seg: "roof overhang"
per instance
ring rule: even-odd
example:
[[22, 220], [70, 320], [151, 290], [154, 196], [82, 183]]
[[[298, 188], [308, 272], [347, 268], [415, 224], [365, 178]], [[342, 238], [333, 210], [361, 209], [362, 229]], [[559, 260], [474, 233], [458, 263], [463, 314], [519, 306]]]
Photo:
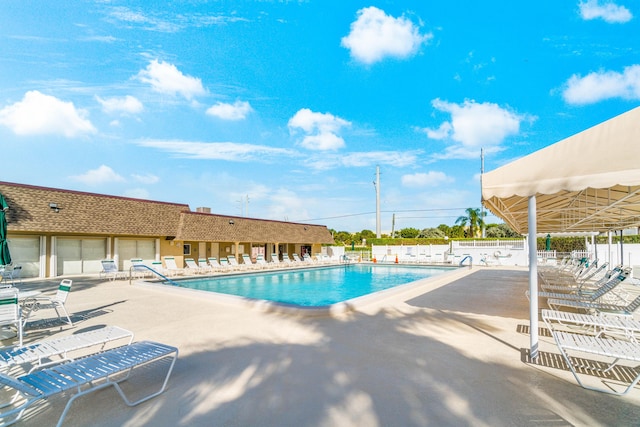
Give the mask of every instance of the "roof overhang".
[[482, 176], [482, 196], [484, 205], [494, 214], [504, 220], [511, 228], [520, 233], [528, 233], [528, 205], [530, 197], [536, 196], [536, 228], [539, 233], [560, 232], [595, 232], [640, 227], [640, 111], [639, 107], [497, 169]]

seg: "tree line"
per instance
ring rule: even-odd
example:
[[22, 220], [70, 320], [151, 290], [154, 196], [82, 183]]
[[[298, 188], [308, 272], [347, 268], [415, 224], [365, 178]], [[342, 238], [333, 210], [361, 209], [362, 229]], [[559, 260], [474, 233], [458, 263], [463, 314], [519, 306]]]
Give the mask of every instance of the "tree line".
[[[404, 228], [394, 232], [392, 236], [388, 234], [382, 234], [381, 238], [426, 238], [430, 239], [459, 238], [476, 238], [481, 237], [482, 229], [484, 226], [486, 238], [498, 238], [521, 237], [521, 235], [515, 232], [507, 224], [485, 224], [483, 212], [478, 208], [467, 208], [464, 215], [458, 217], [452, 226], [441, 224], [436, 227], [420, 229], [411, 227]], [[345, 231], [337, 231], [331, 229], [336, 244], [352, 245], [350, 244], [360, 245], [365, 241], [376, 238], [376, 234], [372, 230], [365, 229], [359, 232], [353, 233]]]

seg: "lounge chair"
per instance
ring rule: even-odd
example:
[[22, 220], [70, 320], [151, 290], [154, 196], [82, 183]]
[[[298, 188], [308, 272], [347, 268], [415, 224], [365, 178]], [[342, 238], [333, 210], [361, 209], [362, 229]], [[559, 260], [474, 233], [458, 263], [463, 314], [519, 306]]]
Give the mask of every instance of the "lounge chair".
[[126, 272], [122, 271], [119, 271], [118, 266], [116, 265], [114, 260], [102, 260], [101, 262], [103, 270], [100, 273], [100, 278], [106, 278], [110, 280], [122, 279], [126, 279]]
[[271, 256], [270, 265], [274, 267], [272, 268], [281, 268], [283, 263], [281, 263], [279, 257], [277, 253], [272, 253]]
[[243, 270], [247, 267], [240, 264], [239, 264], [235, 256], [236, 255], [228, 255], [227, 258], [230, 268], [234, 270]]
[[17, 281], [22, 282], [21, 272], [22, 274], [22, 266], [18, 265], [8, 265], [0, 267], [0, 279], [3, 285], [13, 285]]
[[259, 268], [264, 269], [266, 269], [270, 267], [269, 263], [267, 263], [263, 255], [258, 254], [257, 256], [256, 254], [256, 261], [255, 265]]
[[294, 263], [295, 262], [301, 263], [302, 261], [302, 260], [298, 254], [297, 253], [293, 253], [292, 255]]
[[585, 288], [586, 289], [592, 289], [600, 287], [614, 275], [620, 273], [622, 270], [622, 266], [618, 266], [610, 270], [606, 270], [608, 263], [605, 262], [599, 267], [590, 273], [575, 280], [569, 280], [565, 282], [555, 283], [549, 283], [542, 281], [541, 287], [544, 291], [551, 292], [557, 291], [560, 292], [571, 292]]
[[203, 269], [197, 264], [193, 258], [185, 258], [186, 270], [188, 272], [192, 274], [199, 274], [203, 272]]
[[[552, 331], [553, 336], [560, 352], [579, 385], [583, 388], [602, 392], [612, 394], [622, 395], [627, 393], [637, 384], [640, 379], [640, 370], [635, 369], [635, 377], [624, 376], [631, 380], [627, 388], [622, 391], [617, 391], [611, 387], [602, 388], [590, 386], [583, 383], [576, 369], [577, 368], [584, 372], [590, 369], [601, 370], [602, 373], [606, 373], [615, 367], [619, 361], [624, 360], [635, 363], [640, 362], [640, 344], [636, 342], [623, 340], [609, 339], [588, 335], [556, 331]], [[580, 359], [574, 356], [570, 356], [570, 352], [593, 354], [613, 359], [609, 367], [603, 370], [597, 367], [591, 368], [584, 366], [584, 362]]]
[[166, 266], [165, 272], [166, 271], [168, 275], [174, 275], [172, 276], [184, 274], [185, 270], [183, 268], [179, 268], [177, 265], [174, 257], [164, 257], [164, 261]]
[[547, 302], [550, 307], [558, 308], [559, 307], [566, 307], [574, 309], [606, 314], [615, 314], [627, 316], [632, 316], [640, 306], [640, 295], [631, 302], [625, 305], [602, 302], [597, 302], [581, 301], [562, 299], [549, 299]]
[[291, 266], [292, 264], [292, 262], [288, 255], [288, 253], [283, 253], [282, 256], [282, 262], [288, 266]]
[[[5, 426], [20, 420], [26, 409], [52, 396], [63, 394], [71, 395], [56, 425], [61, 426], [72, 404], [77, 398], [112, 385], [116, 389], [127, 405], [134, 406], [161, 394], [165, 389], [178, 356], [178, 349], [167, 345], [148, 341], [142, 341], [62, 363], [16, 377], [0, 373], [0, 384], [7, 390], [13, 390], [19, 395], [0, 407], [0, 418]], [[135, 401], [129, 399], [119, 383], [129, 378], [135, 368], [142, 367], [151, 363], [170, 358], [171, 361], [164, 380], [159, 390], [154, 391]]]
[[220, 258], [219, 263], [221, 267], [221, 271], [225, 272], [229, 272], [238, 269], [232, 265], [227, 257], [222, 257], [224, 258]]
[[29, 344], [25, 346], [3, 347], [0, 351], [0, 369], [5, 369], [17, 365], [31, 364], [36, 367], [45, 363], [49, 363], [53, 357], [58, 357], [63, 360], [67, 359], [70, 353], [76, 351], [85, 349], [96, 346], [102, 346], [99, 350], [103, 350], [107, 343], [122, 340], [127, 340], [127, 345], [132, 342], [134, 336], [132, 332], [116, 326], [107, 326], [99, 329], [95, 329], [62, 337], [55, 337]]
[[131, 259], [131, 273], [132, 277], [137, 278], [141, 278], [152, 277], [153, 273], [145, 264], [142, 259]]
[[[582, 289], [578, 290], [574, 293], [563, 293], [539, 292], [538, 296], [541, 297], [551, 299], [551, 300], [556, 299], [571, 300], [589, 302], [595, 302], [612, 292], [627, 278], [630, 273], [630, 269], [625, 269], [624, 271], [616, 275], [604, 284], [595, 290], [588, 290]], [[547, 303], [551, 308], [555, 308], [548, 299]]]
[[247, 269], [255, 269], [259, 268], [251, 259], [251, 257], [247, 254], [242, 254], [243, 265], [245, 265]]
[[19, 342], [19, 346], [22, 346], [23, 340], [23, 323], [21, 313], [21, 308], [18, 301], [18, 297], [19, 289], [12, 287], [7, 288], [0, 288], [0, 327], [5, 326], [15, 326], [17, 330], [17, 334]]
[[592, 315], [570, 312], [542, 309], [542, 318], [549, 330], [554, 330], [560, 325], [574, 329], [577, 327], [598, 337], [605, 335], [610, 336], [620, 336], [632, 341], [638, 342], [638, 336], [640, 333], [640, 321], [634, 319], [630, 317], [611, 315]]
[[198, 262], [198, 266], [201, 274], [213, 273], [213, 267], [208, 263], [206, 258], [199, 258], [197, 262]]
[[226, 270], [224, 268], [216, 257], [209, 257], [207, 260], [210, 267], [211, 267], [212, 271], [216, 272], [218, 272]]
[[23, 305], [23, 323], [25, 324], [33, 311], [44, 309], [54, 309], [59, 319], [62, 320], [59, 309], [63, 312], [69, 325], [74, 326], [65, 307], [65, 303], [71, 289], [72, 284], [72, 280], [68, 279], [63, 279], [60, 283], [57, 293], [53, 297], [41, 296], [32, 297], [24, 300]]

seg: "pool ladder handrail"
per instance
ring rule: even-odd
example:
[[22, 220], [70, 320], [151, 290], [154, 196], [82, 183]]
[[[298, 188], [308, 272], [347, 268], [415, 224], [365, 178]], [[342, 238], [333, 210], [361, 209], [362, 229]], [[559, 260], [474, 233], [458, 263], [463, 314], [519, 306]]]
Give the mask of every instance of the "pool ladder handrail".
[[142, 264], [137, 264], [136, 266], [132, 265], [129, 269], [129, 284], [131, 284], [133, 275], [132, 273], [134, 267], [138, 268], [141, 267], [145, 268], [151, 272], [156, 275], [175, 286], [180, 286], [176, 282], [170, 279], [164, 275], [152, 268], [146, 265]]

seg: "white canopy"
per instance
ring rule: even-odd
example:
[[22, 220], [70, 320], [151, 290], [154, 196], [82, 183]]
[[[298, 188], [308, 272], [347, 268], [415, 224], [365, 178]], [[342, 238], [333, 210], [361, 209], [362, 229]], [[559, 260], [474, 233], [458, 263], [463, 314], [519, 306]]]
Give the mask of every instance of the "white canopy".
[[536, 233], [595, 231], [615, 230], [640, 226], [640, 111], [639, 107], [481, 176], [483, 204], [501, 218], [515, 231], [529, 234], [530, 354], [533, 359], [538, 356], [538, 302]]
[[482, 175], [482, 196], [485, 206], [517, 232], [524, 233], [528, 231], [528, 197], [537, 196], [537, 231], [541, 233], [553, 232], [598, 231], [616, 230], [640, 226], [640, 106], [625, 113], [490, 172]]

